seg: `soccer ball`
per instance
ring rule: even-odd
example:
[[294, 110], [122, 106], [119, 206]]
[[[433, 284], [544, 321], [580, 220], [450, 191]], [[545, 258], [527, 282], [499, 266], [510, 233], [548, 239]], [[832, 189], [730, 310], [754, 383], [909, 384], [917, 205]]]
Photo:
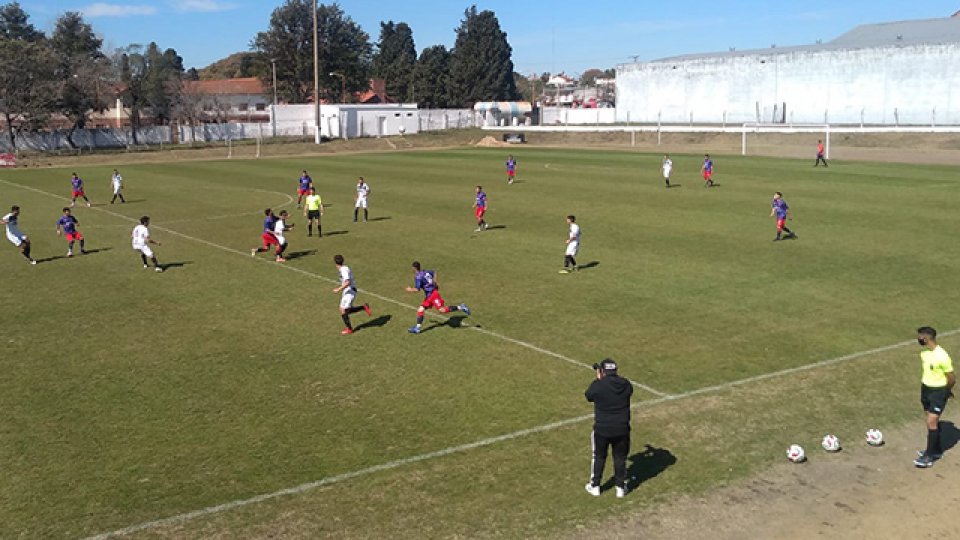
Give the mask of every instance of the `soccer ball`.
[[829, 434], [824, 436], [821, 444], [824, 450], [831, 452], [838, 452], [841, 448], [839, 439], [834, 435]]
[[881, 431], [877, 429], [871, 429], [866, 432], [866, 441], [868, 445], [873, 446], [880, 446], [884, 444], [883, 435]]
[[787, 449], [786, 454], [788, 460], [794, 463], [802, 463], [805, 459], [805, 453], [803, 448], [797, 444], [793, 444]]

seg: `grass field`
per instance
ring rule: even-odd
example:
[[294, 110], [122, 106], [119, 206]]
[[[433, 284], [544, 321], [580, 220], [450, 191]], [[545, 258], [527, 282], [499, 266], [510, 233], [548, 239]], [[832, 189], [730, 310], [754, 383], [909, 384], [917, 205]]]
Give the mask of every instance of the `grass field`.
[[[663, 188], [658, 156], [594, 150], [516, 149], [520, 182], [508, 188], [501, 168], [506, 149], [466, 149], [288, 159], [124, 166], [128, 204], [108, 206], [110, 165], [80, 169], [96, 207], [75, 210], [92, 254], [68, 259], [53, 226], [69, 190], [69, 169], [21, 170], [0, 173], [0, 206], [21, 205], [21, 228], [31, 237], [40, 265], [28, 266], [8, 242], [0, 252], [5, 284], [0, 391], [0, 537], [85, 537], [307, 484], [310, 489], [151, 527], [130, 535], [186, 537], [552, 537], [599, 520], [742, 478], [780, 460], [786, 445], [798, 441], [811, 451], [826, 430], [857, 439], [867, 427], [897, 425], [915, 415], [916, 351], [906, 346], [791, 375], [697, 393], [703, 389], [908, 340], [921, 323], [946, 331], [959, 328], [954, 212], [960, 204], [960, 176], [949, 167], [854, 163], [813, 170], [809, 160], [716, 157], [718, 187], [706, 190], [698, 178], [699, 156], [675, 156], [674, 190]], [[586, 496], [590, 421], [576, 420], [592, 411], [581, 395], [593, 376], [587, 365], [608, 355], [618, 360], [623, 375], [651, 389], [637, 391], [634, 427], [634, 494], [623, 500]], [[447, 303], [469, 303], [473, 316], [429, 322], [423, 335], [408, 335], [420, 295], [405, 292], [414, 258], [436, 271]], [[343, 338], [333, 286], [333, 254], [343, 253], [375, 315], [353, 317], [358, 333]], [[298, 227], [289, 236], [294, 259], [282, 265], [248, 253], [258, 243], [262, 208], [290, 208]], [[290, 198], [302, 168], [310, 170], [328, 207], [323, 238], [307, 238]], [[129, 244], [130, 229], [141, 214], [150, 214], [164, 274], [144, 271]], [[785, 192], [800, 239], [775, 243], [768, 202], [774, 190]], [[576, 214], [583, 231], [579, 274], [559, 275], [568, 213]], [[353, 184], [363, 174], [372, 187], [370, 223], [351, 223]], [[476, 234], [470, 206], [476, 183], [489, 192], [491, 230]]]

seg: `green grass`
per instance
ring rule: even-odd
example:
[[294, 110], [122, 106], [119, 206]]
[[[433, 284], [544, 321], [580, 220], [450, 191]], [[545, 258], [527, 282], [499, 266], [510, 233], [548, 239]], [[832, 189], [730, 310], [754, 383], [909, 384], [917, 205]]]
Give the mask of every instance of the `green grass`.
[[[960, 327], [952, 261], [960, 255], [951, 223], [960, 198], [957, 172], [947, 167], [833, 163], [828, 170], [812, 169], [807, 161], [729, 157], [717, 159], [717, 189], [702, 189], [696, 156], [674, 156], [676, 189], [663, 189], [658, 157], [621, 152], [517, 149], [520, 183], [507, 187], [501, 166], [506, 150], [462, 149], [283, 160], [204, 162], [124, 167], [128, 205], [100, 206], [109, 196], [109, 166], [79, 170], [97, 207], [75, 211], [93, 254], [28, 266], [8, 243], [0, 251], [4, 271], [0, 419], [0, 537], [73, 537], [99, 533], [589, 413], [582, 395], [592, 373], [554, 357], [439, 320], [420, 336], [407, 335], [414, 311], [361, 292], [380, 324], [341, 338], [332, 255], [343, 253], [361, 288], [413, 306], [421, 296], [404, 292], [414, 258], [436, 270], [449, 303], [467, 302], [475, 312], [466, 322], [589, 363], [612, 355], [626, 376], [664, 392], [679, 393], [902, 341], [921, 323], [947, 330]], [[638, 459], [638, 472], [663, 469], [626, 501], [587, 500], [581, 490], [589, 461], [588, 422], [375, 474], [160, 530], [174, 536], [548, 536], [602, 516], [696, 492], [755, 473], [777, 460], [791, 441], [814, 445], [827, 426], [850, 439], [870, 427], [898, 424], [915, 413], [916, 351], [905, 348], [834, 367], [637, 410], [634, 447], [649, 442], [671, 453]], [[307, 238], [298, 212], [290, 250], [304, 253], [283, 267], [245, 254], [258, 243], [261, 208], [285, 205], [300, 168], [310, 169], [328, 208], [322, 239]], [[21, 224], [40, 259], [61, 256], [66, 248], [52, 230], [63, 200], [33, 190], [68, 196], [69, 169], [5, 171], [0, 181], [0, 202], [22, 206]], [[162, 275], [144, 271], [129, 244], [130, 218], [151, 214], [161, 263], [177, 263]], [[568, 213], [576, 214], [584, 232], [579, 262], [596, 265], [575, 275], [559, 275]], [[775, 189], [785, 192], [800, 239], [774, 244], [768, 200]], [[470, 207], [474, 184], [487, 187], [494, 230], [475, 235]], [[355, 176], [365, 175], [372, 188], [370, 224], [350, 223]]]

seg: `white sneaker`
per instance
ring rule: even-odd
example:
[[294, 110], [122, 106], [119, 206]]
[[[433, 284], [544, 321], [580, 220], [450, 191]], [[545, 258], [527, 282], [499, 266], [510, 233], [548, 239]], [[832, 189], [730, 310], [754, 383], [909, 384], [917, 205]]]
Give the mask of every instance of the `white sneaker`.
[[595, 497], [600, 496], [600, 486], [594, 486], [588, 482], [584, 487], [587, 493]]
[[624, 498], [628, 492], [627, 488], [618, 486], [617, 488], [616, 486], [616, 497], [619, 498]]
[[163, 272], [163, 268], [161, 267], [156, 267], [154, 272], [161, 273]]
[[252, 257], [255, 257], [257, 252], [257, 250], [255, 247], [253, 250], [252, 248], [250, 253]]
[[73, 256], [73, 254], [71, 250], [68, 250], [67, 254], [66, 252], [66, 257], [68, 257], [68, 258]]
[[475, 229], [475, 232], [481, 232], [482, 230], [482, 229], [478, 227], [479, 228]]
[[144, 269], [148, 269], [149, 268], [148, 265], [144, 264], [143, 267]]

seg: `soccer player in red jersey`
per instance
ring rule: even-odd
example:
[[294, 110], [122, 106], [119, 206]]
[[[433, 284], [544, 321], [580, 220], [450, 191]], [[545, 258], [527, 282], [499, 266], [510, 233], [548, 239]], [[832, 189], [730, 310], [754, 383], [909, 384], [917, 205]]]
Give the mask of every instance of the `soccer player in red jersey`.
[[88, 208], [92, 205], [85, 194], [83, 181], [76, 173], [72, 173], [71, 183], [72, 189], [72, 194], [71, 207], [74, 206], [77, 198], [81, 197], [86, 201]]
[[309, 194], [309, 190], [313, 187], [313, 183], [312, 179], [308, 174], [306, 170], [303, 170], [298, 180], [298, 188], [297, 193], [298, 195], [297, 208], [301, 207], [303, 197]]
[[462, 311], [467, 315], [471, 315], [471, 311], [464, 302], [456, 306], [446, 306], [444, 301], [439, 292], [439, 287], [436, 280], [436, 272], [432, 270], [422, 270], [419, 261], [413, 261], [412, 266], [415, 278], [415, 282], [413, 287], [407, 287], [405, 291], [410, 292], [424, 291], [425, 299], [417, 310], [417, 321], [416, 325], [408, 329], [408, 332], [415, 334], [421, 333], [424, 316], [426, 309], [435, 308], [441, 313], [448, 313], [452, 311]]
[[828, 167], [825, 157], [825, 147], [822, 140], [818, 140], [817, 149], [817, 153], [816, 157], [815, 166], [816, 167], [822, 162], [825, 167]]
[[475, 217], [477, 221], [477, 227], [476, 232], [479, 232], [487, 228], [487, 224], [485, 221], [484, 216], [487, 209], [487, 196], [479, 184], [476, 188], [476, 198], [473, 207], [475, 211]]
[[705, 183], [705, 187], [711, 187], [715, 184], [712, 179], [713, 167], [713, 162], [709, 155], [710, 154], [705, 154], [704, 161], [701, 169]]

